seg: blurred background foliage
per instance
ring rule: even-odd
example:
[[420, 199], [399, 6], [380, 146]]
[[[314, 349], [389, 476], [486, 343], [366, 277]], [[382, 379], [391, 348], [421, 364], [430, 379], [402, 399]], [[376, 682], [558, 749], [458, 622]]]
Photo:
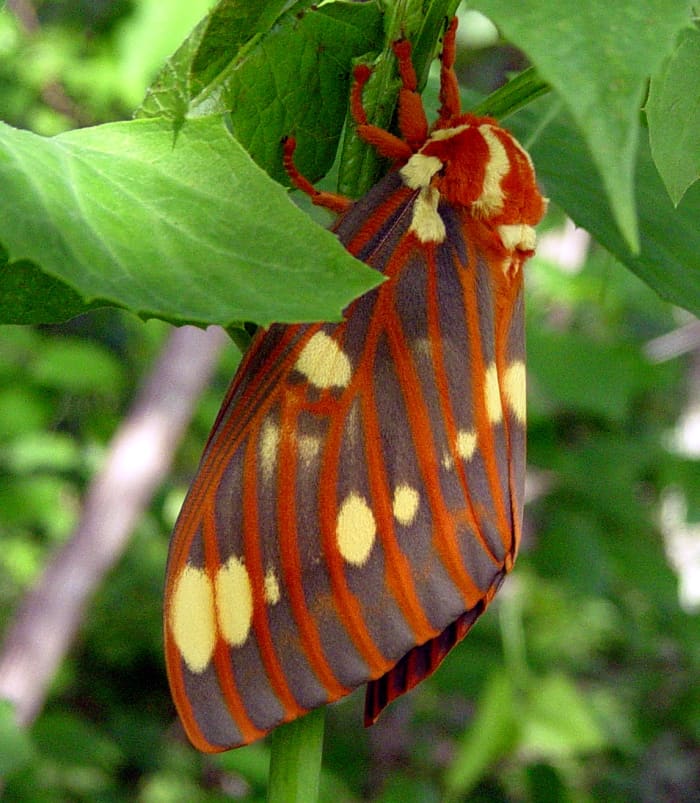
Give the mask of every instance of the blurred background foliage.
[[[700, 376], [700, 328], [687, 314], [670, 306], [553, 211], [538, 256], [528, 265], [529, 413], [529, 471], [525, 535], [520, 561], [491, 610], [432, 678], [390, 708], [372, 730], [361, 730], [361, 693], [331, 708], [327, 722], [321, 800], [352, 801], [693, 801], [700, 798]], [[168, 536], [238, 356], [232, 345], [199, 407], [166, 485], [159, 490], [123, 558], [92, 602], [85, 626], [53, 685], [50, 700], [27, 735], [16, 731], [8, 707], [0, 707], [0, 772], [7, 801], [119, 801], [264, 800], [268, 754], [266, 742], [216, 757], [199, 756], [184, 740], [168, 695], [161, 646], [161, 597]], [[60, 326], [0, 329], [0, 625], [1, 631], [53, 551], [69, 537], [79, 515], [82, 496], [141, 378], [147, 373], [170, 329], [111, 309], [98, 310]], [[200, 0], [16, 1], [0, 14], [0, 115], [7, 123], [47, 134], [91, 123], [129, 118], [154, 73], [208, 6]], [[488, 84], [493, 76], [520, 65], [518, 53], [498, 45], [485, 24], [478, 45], [459, 68]]]

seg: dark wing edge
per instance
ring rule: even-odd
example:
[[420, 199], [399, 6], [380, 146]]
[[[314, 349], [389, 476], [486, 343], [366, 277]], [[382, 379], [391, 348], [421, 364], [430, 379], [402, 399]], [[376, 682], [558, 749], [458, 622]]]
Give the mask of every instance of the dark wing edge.
[[364, 726], [368, 727], [374, 724], [386, 706], [412, 689], [436, 671], [446, 656], [468, 633], [472, 626], [485, 610], [503, 581], [506, 573], [504, 569], [496, 577], [493, 584], [485, 596], [474, 606], [460, 616], [443, 630], [438, 636], [410, 650], [386, 673], [380, 677], [367, 683], [364, 714]]

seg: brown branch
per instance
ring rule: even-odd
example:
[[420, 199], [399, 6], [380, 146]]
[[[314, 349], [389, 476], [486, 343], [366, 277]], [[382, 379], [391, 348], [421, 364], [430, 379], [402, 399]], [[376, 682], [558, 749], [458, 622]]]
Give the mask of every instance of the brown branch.
[[8, 0], [7, 4], [7, 8], [16, 18], [23, 29], [29, 34], [34, 34], [38, 32], [40, 28], [38, 16], [33, 4], [27, 0]]
[[182, 327], [172, 333], [155, 366], [137, 395], [131, 409], [113, 439], [103, 467], [88, 490], [81, 519], [73, 535], [50, 560], [36, 586], [28, 592], [10, 625], [0, 656], [0, 696], [15, 704], [18, 723], [28, 726], [43, 707], [49, 685], [81, 624], [89, 599], [126, 547], [133, 528], [168, 470], [175, 450], [191, 417], [195, 405], [215, 367], [218, 356], [227, 338], [221, 329], [212, 328], [205, 332], [191, 327]]

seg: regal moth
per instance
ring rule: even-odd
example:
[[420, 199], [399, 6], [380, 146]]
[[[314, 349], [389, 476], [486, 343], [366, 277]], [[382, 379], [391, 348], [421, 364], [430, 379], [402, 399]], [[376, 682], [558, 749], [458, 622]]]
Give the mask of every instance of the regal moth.
[[443, 41], [439, 118], [430, 128], [419, 96], [408, 42], [393, 45], [401, 81], [398, 111], [399, 137], [368, 123], [361, 96], [371, 70], [356, 67], [350, 107], [360, 136], [393, 162], [393, 169], [358, 201], [318, 191], [295, 169], [293, 139], [284, 144], [284, 161], [292, 183], [338, 215], [334, 233], [351, 253], [387, 277], [384, 284], [348, 305], [343, 322], [272, 326], [256, 335], [225, 397], [175, 528], [168, 559], [164, 615], [166, 664], [173, 698], [190, 742], [203, 751], [216, 752], [252, 742], [276, 727], [367, 683], [365, 724], [371, 724], [386, 705], [432, 673], [485, 609], [515, 560], [521, 535], [525, 464], [525, 362], [522, 267], [536, 246], [534, 228], [545, 210], [528, 153], [492, 119], [461, 113], [454, 63], [456, 19], [449, 27]]

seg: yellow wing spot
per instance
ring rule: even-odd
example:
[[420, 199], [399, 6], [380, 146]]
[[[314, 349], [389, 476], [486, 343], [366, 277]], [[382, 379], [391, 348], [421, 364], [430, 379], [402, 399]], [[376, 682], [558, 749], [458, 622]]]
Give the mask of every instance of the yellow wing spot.
[[346, 387], [350, 382], [352, 371], [350, 360], [337, 343], [323, 331], [318, 331], [308, 341], [297, 358], [295, 368], [305, 376], [309, 382], [321, 389], [327, 389], [333, 387]]
[[501, 422], [503, 413], [502, 408], [499, 381], [496, 364], [491, 362], [486, 371], [484, 390], [486, 407], [487, 413], [490, 423], [497, 424]]
[[445, 225], [438, 211], [438, 206], [440, 195], [438, 190], [432, 187], [427, 187], [421, 190], [414, 203], [410, 230], [414, 232], [420, 241], [424, 243], [433, 242], [439, 243], [444, 241], [446, 237]]
[[457, 434], [456, 443], [457, 454], [465, 461], [470, 461], [476, 451], [477, 441], [477, 436], [475, 430], [459, 430]]
[[316, 436], [306, 435], [298, 437], [297, 446], [298, 452], [303, 462], [308, 464], [319, 454], [321, 446], [321, 439]]
[[434, 175], [442, 169], [442, 162], [435, 156], [426, 156], [419, 152], [413, 155], [403, 167], [399, 171], [404, 183], [411, 189], [421, 189], [429, 187], [431, 181]]
[[277, 458], [280, 435], [279, 427], [274, 422], [269, 419], [265, 419], [262, 426], [259, 445], [261, 469], [265, 480], [270, 480], [273, 475], [277, 462]]
[[429, 338], [425, 337], [418, 337], [413, 342], [413, 350], [417, 356], [426, 357], [432, 359], [433, 351], [433, 347]]
[[373, 513], [364, 498], [358, 494], [353, 492], [346, 497], [339, 511], [336, 524], [336, 537], [339, 550], [344, 560], [355, 566], [363, 566], [368, 559], [376, 537], [376, 523]]
[[414, 488], [406, 484], [402, 484], [397, 486], [394, 492], [393, 503], [393, 515], [400, 524], [406, 526], [410, 526], [413, 522], [418, 511], [420, 498], [418, 491]]
[[[455, 449], [459, 457], [463, 460], [467, 462], [473, 457], [476, 451], [477, 443], [477, 433], [473, 430], [460, 429], [457, 433], [455, 441]], [[450, 470], [454, 469], [454, 460], [452, 455], [449, 451], [445, 450], [442, 456], [441, 464], [445, 470]]]
[[216, 639], [216, 626], [214, 612], [214, 596], [211, 582], [205, 571], [187, 564], [176, 580], [169, 608], [169, 622], [175, 643], [186, 665], [191, 672], [199, 674], [207, 668], [213, 655]]
[[350, 408], [346, 417], [344, 432], [344, 436], [347, 440], [347, 448], [357, 447], [362, 438], [361, 419], [361, 413], [358, 400], [355, 400]]
[[217, 616], [220, 630], [223, 638], [230, 646], [241, 647], [247, 639], [252, 622], [253, 608], [252, 591], [248, 572], [242, 561], [233, 556], [217, 572], [215, 584], [215, 595]]
[[281, 596], [279, 582], [274, 570], [271, 567], [266, 573], [264, 580], [264, 598], [267, 604], [272, 606], [277, 604], [279, 601]]
[[521, 360], [516, 360], [510, 365], [506, 371], [504, 385], [506, 401], [516, 418], [521, 424], [525, 424], [526, 420], [526, 370], [525, 365]]
[[504, 195], [501, 185], [502, 179], [508, 172], [511, 165], [505, 147], [494, 132], [492, 126], [488, 124], [479, 126], [479, 131], [483, 137], [489, 149], [489, 159], [486, 167], [482, 191], [480, 197], [473, 205], [476, 212], [483, 217], [488, 217], [503, 210]]

